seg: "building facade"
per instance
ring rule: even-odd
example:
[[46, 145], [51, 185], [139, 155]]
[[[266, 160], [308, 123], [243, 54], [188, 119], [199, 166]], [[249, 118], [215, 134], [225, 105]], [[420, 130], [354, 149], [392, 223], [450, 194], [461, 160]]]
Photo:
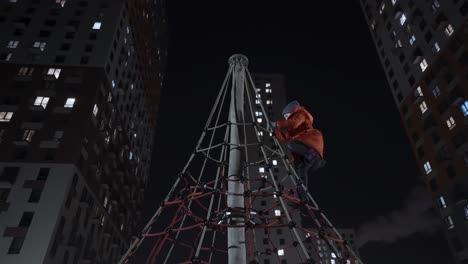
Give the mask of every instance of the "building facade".
[[425, 1], [421, 0], [411, 0], [407, 1], [393, 0], [376, 1], [372, 0], [361, 0], [361, 5], [385, 73], [421, 171], [422, 178], [433, 195], [435, 205], [439, 208], [440, 214], [446, 225], [446, 234], [455, 259], [459, 263], [468, 263], [468, 158], [467, 135], [468, 113], [468, 26], [467, 22], [468, 12], [468, 2], [459, 0], [444, 1], [438, 0]]
[[148, 175], [161, 91], [164, 81], [167, 45], [165, 1], [88, 0], [9, 0], [0, 2], [0, 74], [2, 79], [0, 103], [0, 258], [2, 263], [115, 263], [141, 228], [143, 195]]
[[[295, 243], [296, 240], [287, 226], [282, 228], [255, 229], [256, 247], [258, 254], [259, 263], [264, 264], [276, 263], [287, 264], [303, 263], [305, 256]], [[266, 122], [259, 104], [261, 101], [270, 121], [275, 121], [283, 118], [281, 113], [283, 109], [288, 103], [286, 94], [286, 90], [283, 76], [278, 74], [264, 74], [254, 73], [252, 76], [257, 93], [255, 115], [256, 121], [260, 123]], [[254, 190], [265, 187], [262, 180], [269, 181], [268, 178], [273, 177], [281, 184], [288, 188], [294, 188], [289, 180], [284, 179], [288, 178], [287, 171], [280, 157], [273, 157], [270, 163], [273, 167], [273, 171], [274, 175], [269, 175], [268, 169], [263, 165], [255, 166], [251, 166], [249, 172], [250, 177], [254, 179], [251, 184], [251, 189]], [[324, 240], [314, 237], [304, 237], [304, 243], [309, 255], [318, 263], [323, 264], [331, 264], [338, 263], [336, 256]], [[254, 199], [251, 206], [258, 211], [263, 211], [262, 215], [273, 221], [277, 217], [283, 214], [281, 207], [276, 205], [277, 198], [269, 196]], [[358, 253], [354, 243], [354, 231], [351, 229], [339, 229], [343, 238], [347, 241], [349, 246], [357, 253]], [[310, 219], [301, 218], [299, 213], [291, 214], [293, 222], [300, 223], [304, 227], [313, 230], [313, 224]], [[259, 131], [259, 135], [263, 140], [263, 144], [271, 148], [275, 145], [273, 138], [264, 131]], [[254, 148], [250, 148], [249, 157], [261, 160], [264, 154]], [[249, 133], [247, 142], [256, 142], [255, 134]], [[309, 179], [304, 179], [307, 185]], [[280, 221], [286, 221], [283, 216]], [[287, 151], [286, 145], [282, 147]]]

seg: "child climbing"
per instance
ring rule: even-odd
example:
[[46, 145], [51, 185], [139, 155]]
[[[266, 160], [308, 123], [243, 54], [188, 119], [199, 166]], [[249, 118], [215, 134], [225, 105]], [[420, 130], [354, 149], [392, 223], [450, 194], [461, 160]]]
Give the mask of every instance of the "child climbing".
[[324, 166], [326, 162], [323, 158], [323, 145], [324, 145], [322, 133], [318, 130], [312, 127], [313, 117], [305, 108], [300, 105], [298, 101], [292, 101], [286, 106], [282, 112], [283, 118], [285, 119], [270, 123], [275, 132], [275, 135], [280, 141], [287, 142], [287, 148], [291, 151], [293, 158], [294, 166], [299, 175], [302, 179], [306, 179], [306, 176]]

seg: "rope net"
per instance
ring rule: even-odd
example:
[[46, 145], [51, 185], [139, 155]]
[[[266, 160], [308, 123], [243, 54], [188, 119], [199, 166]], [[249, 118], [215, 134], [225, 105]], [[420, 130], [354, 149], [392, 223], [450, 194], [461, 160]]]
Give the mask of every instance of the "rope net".
[[[140, 234], [134, 238], [130, 247], [118, 263], [220, 263], [227, 262], [229, 250], [233, 247], [245, 247], [245, 263], [332, 263], [347, 264], [362, 263], [349, 244], [332, 225], [308, 191], [303, 176], [298, 174], [283, 147], [274, 136], [269, 125], [269, 119], [248, 69], [237, 64], [231, 64], [201, 135], [185, 166], [176, 178], [174, 184], [157, 210]], [[230, 154], [234, 151], [241, 152], [239, 175], [228, 174]], [[230, 229], [241, 229], [246, 238], [239, 245], [228, 247], [228, 233]], [[244, 111], [236, 111], [236, 123], [227, 117], [234, 102], [240, 104]], [[242, 202], [242, 206], [230, 207], [228, 199], [237, 199]], [[239, 135], [239, 140], [234, 143], [230, 141], [234, 128]], [[240, 188], [233, 191], [227, 187], [236, 183]], [[242, 89], [242, 98], [232, 98], [239, 95], [234, 89]], [[323, 254], [322, 248], [327, 248], [331, 254]]]

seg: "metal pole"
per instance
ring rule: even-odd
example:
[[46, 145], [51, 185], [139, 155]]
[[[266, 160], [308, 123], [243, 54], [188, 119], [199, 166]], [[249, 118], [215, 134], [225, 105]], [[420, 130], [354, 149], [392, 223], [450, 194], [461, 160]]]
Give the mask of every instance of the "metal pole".
[[[244, 188], [243, 184], [240, 180], [243, 174], [242, 161], [242, 149], [240, 146], [240, 139], [238, 123], [243, 123], [244, 99], [245, 69], [248, 64], [248, 59], [244, 55], [236, 54], [229, 57], [229, 64], [233, 71], [231, 98], [229, 114], [230, 130], [230, 139], [228, 177], [229, 180], [227, 184], [228, 189], [227, 200], [227, 206], [232, 209], [230, 220], [230, 225], [245, 225], [244, 199]], [[239, 227], [228, 227], [228, 264], [246, 264], [245, 234], [245, 228]]]

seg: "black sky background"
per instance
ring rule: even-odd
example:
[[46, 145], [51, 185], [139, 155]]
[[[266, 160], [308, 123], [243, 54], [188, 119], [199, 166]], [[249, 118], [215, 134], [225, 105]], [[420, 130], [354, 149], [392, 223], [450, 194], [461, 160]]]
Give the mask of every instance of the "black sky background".
[[[250, 59], [250, 72], [275, 73], [284, 74], [289, 100], [297, 99], [312, 112], [315, 118], [314, 125], [324, 133], [325, 143], [325, 154], [328, 164], [312, 181], [311, 191], [335, 226], [357, 228], [360, 224], [404, 206], [406, 196], [418, 183], [418, 169], [382, 69], [363, 15], [356, 1], [302, 1], [305, 3], [237, 2], [221, 1], [217, 4], [192, 1], [168, 1], [169, 15], [169, 60], [166, 86], [163, 90], [156, 144], [153, 155], [152, 172], [147, 192], [146, 216], [154, 212], [174, 181], [177, 174], [182, 168], [195, 145], [228, 68], [227, 60], [233, 53], [243, 53]], [[418, 234], [393, 244], [371, 243], [361, 248], [361, 254], [365, 263], [394, 264], [412, 263], [449, 264], [448, 248], [442, 234], [430, 235]]]

